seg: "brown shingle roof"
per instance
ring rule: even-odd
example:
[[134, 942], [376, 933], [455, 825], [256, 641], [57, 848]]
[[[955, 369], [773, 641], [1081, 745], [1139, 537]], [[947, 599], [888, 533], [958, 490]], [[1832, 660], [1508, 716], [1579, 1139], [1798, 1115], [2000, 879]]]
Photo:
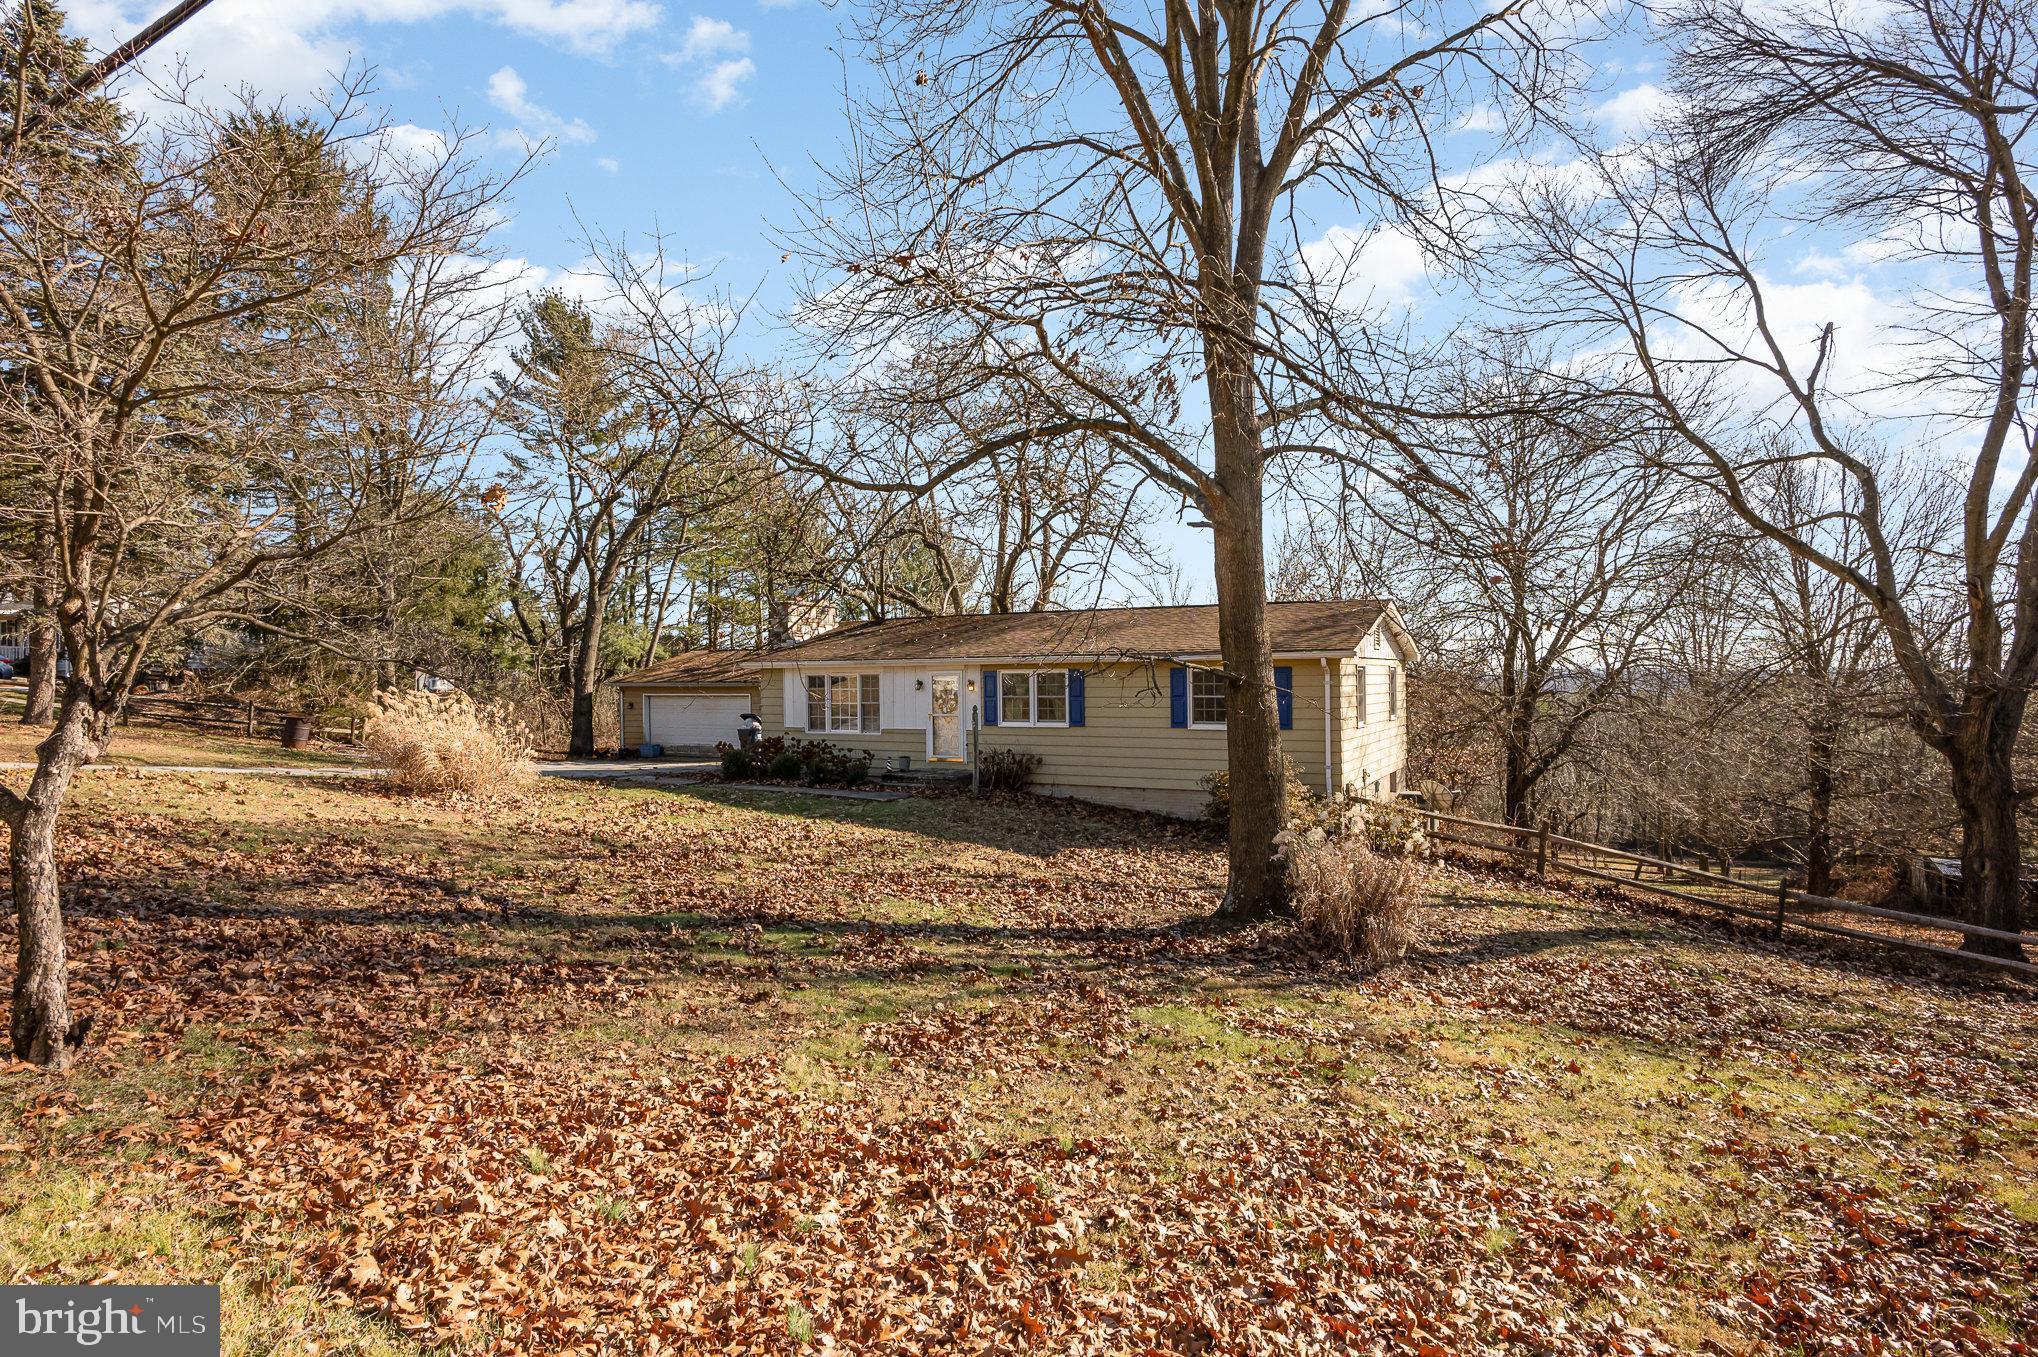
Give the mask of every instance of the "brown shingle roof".
[[758, 680], [754, 665], [762, 657], [756, 650], [698, 649], [683, 652], [638, 671], [620, 676], [617, 683], [635, 686], [664, 684], [677, 685], [753, 685]]
[[[1215, 605], [1178, 606], [912, 618], [856, 624], [760, 657], [768, 665], [851, 661], [862, 662], [983, 659], [1050, 660], [1215, 656], [1220, 649]], [[1267, 605], [1272, 648], [1276, 654], [1309, 654], [1353, 651], [1387, 609], [1382, 599], [1339, 602], [1278, 602]]]

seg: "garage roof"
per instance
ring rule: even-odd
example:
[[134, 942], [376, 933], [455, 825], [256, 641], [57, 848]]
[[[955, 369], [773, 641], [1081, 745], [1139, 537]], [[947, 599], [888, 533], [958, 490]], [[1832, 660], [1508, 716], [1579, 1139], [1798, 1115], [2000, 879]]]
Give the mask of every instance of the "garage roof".
[[697, 649], [686, 651], [638, 671], [621, 676], [617, 681], [621, 686], [754, 686], [758, 680], [753, 666], [760, 657], [759, 652], [747, 649]]

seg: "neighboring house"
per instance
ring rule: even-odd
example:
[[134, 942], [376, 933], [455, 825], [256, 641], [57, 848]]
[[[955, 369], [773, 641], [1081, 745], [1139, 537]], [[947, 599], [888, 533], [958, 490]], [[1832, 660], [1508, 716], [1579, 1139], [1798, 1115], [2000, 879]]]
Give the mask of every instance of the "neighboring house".
[[18, 666], [27, 660], [29, 652], [29, 638], [26, 624], [27, 616], [32, 610], [32, 605], [9, 597], [0, 597], [0, 659]]
[[[754, 706], [769, 733], [787, 732], [889, 757], [968, 767], [972, 721], [981, 719], [980, 748], [1029, 750], [1042, 758], [1033, 786], [1042, 792], [1181, 815], [1198, 814], [1207, 799], [1200, 781], [1226, 764], [1225, 683], [1220, 668], [1216, 607], [1203, 605], [901, 619], [853, 625], [800, 644], [739, 658], [761, 681]], [[1306, 783], [1317, 790], [1354, 788], [1383, 797], [1401, 791], [1406, 739], [1402, 670], [1414, 648], [1392, 604], [1382, 601], [1269, 603], [1268, 612], [1284, 750]], [[624, 742], [636, 739], [631, 707], [632, 694], [700, 693], [698, 673], [678, 674], [661, 665], [625, 681]], [[644, 687], [654, 674], [669, 688]]]
[[630, 750], [647, 743], [661, 745], [670, 753], [705, 753], [721, 742], [737, 742], [740, 716], [757, 708], [757, 651], [748, 650], [690, 650], [618, 679], [621, 746]]

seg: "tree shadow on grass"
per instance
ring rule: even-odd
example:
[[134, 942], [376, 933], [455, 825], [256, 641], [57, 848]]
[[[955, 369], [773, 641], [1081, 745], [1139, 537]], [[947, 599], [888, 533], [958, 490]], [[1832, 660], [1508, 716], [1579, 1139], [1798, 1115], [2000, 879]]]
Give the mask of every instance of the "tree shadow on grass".
[[817, 795], [790, 788], [783, 791], [740, 790], [713, 783], [658, 784], [649, 789], [661, 794], [696, 798], [731, 808], [908, 833], [1005, 851], [1046, 860], [1065, 852], [1092, 849], [1136, 849], [1202, 857], [1223, 851], [1222, 835], [1209, 824], [1065, 798], [1006, 793], [975, 796], [962, 792], [916, 793], [897, 800], [871, 801]]

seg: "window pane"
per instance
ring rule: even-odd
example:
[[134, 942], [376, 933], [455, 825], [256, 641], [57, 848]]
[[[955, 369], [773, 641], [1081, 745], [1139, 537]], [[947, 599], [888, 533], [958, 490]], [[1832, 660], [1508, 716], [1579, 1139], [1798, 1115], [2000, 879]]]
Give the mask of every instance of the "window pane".
[[1399, 697], [1398, 670], [1390, 667], [1387, 671], [1387, 712], [1390, 717], [1398, 713]]
[[1067, 721], [1067, 674], [1061, 671], [1044, 671], [1035, 675], [1035, 720], [1043, 724], [1059, 724]]
[[1226, 687], [1223, 674], [1217, 670], [1191, 670], [1192, 695], [1191, 718], [1192, 724], [1222, 725], [1226, 720]]
[[829, 730], [834, 731], [854, 731], [858, 729], [857, 685], [854, 676], [832, 675], [828, 677], [829, 705]]
[[810, 731], [826, 730], [827, 723], [825, 679], [820, 676], [810, 676], [805, 679], [807, 708], [805, 728]]
[[866, 732], [876, 732], [881, 729], [880, 678], [875, 674], [860, 675], [860, 729]]
[[1002, 672], [999, 677], [1000, 693], [1000, 720], [1007, 723], [1024, 724], [1033, 720], [1030, 696], [1031, 690], [1031, 673], [1023, 672]]

